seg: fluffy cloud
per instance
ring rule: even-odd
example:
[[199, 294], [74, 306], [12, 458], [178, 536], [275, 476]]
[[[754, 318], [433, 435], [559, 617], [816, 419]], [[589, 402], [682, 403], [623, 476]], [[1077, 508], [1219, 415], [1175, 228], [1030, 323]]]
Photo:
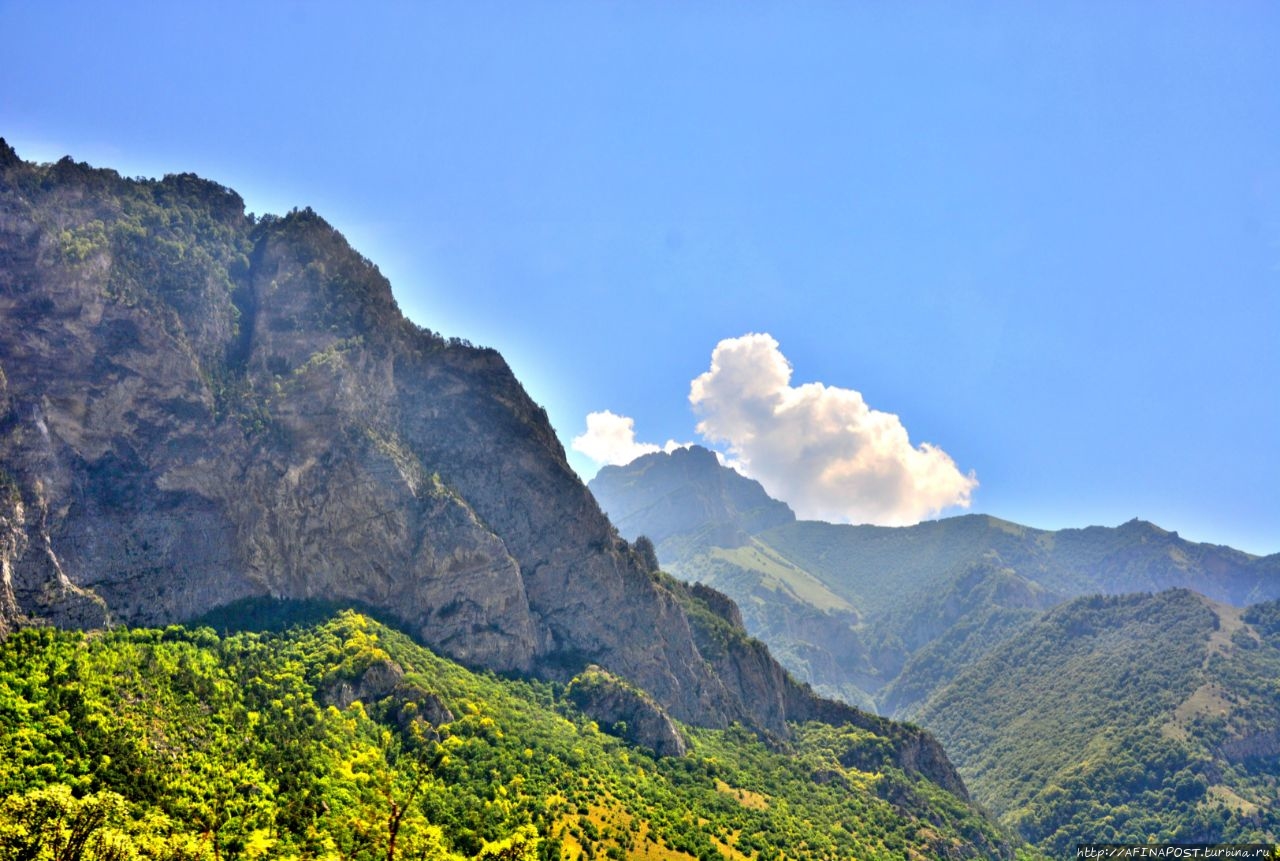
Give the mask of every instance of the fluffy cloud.
[[634, 419], [605, 410], [588, 414], [586, 418], [587, 428], [585, 433], [574, 438], [571, 443], [571, 448], [601, 465], [623, 465], [645, 454], [664, 450], [669, 451], [682, 446], [671, 440], [663, 447], [654, 444], [638, 442], [635, 437]]
[[895, 525], [912, 524], [952, 506], [968, 507], [977, 480], [973, 473], [962, 474], [950, 456], [929, 442], [914, 447], [897, 415], [871, 409], [858, 391], [812, 383], [791, 387], [792, 368], [773, 337], [763, 333], [722, 340], [713, 351], [710, 369], [691, 382], [690, 403], [701, 418], [696, 430], [711, 442], [726, 443], [738, 469], [761, 482], [770, 494], [787, 502], [804, 518]]

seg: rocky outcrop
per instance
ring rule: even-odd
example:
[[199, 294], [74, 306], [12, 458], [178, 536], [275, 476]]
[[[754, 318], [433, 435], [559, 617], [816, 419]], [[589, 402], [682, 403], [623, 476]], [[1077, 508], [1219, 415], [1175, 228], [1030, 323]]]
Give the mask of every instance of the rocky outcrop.
[[367, 706], [376, 706], [380, 713], [395, 723], [401, 731], [425, 738], [439, 738], [435, 728], [454, 720], [454, 715], [437, 695], [412, 678], [407, 678], [403, 667], [382, 652], [381, 657], [372, 657], [355, 674], [340, 674], [323, 682], [317, 692], [320, 704], [345, 709], [358, 701]]
[[[849, 724], [876, 734], [884, 743], [876, 747], [874, 755], [909, 774], [922, 776], [962, 798], [968, 797], [963, 781], [936, 740], [924, 731], [818, 695], [810, 686], [798, 683], [786, 673], [761, 642], [749, 637], [743, 627], [722, 617], [707, 600], [708, 595], [717, 603], [724, 598], [719, 592], [697, 584], [672, 583], [672, 589], [686, 607], [698, 647], [718, 676], [736, 687], [733, 692], [740, 696], [755, 696], [757, 713], [765, 719], [756, 724], [757, 728], [775, 726], [784, 721], [814, 721], [836, 725]], [[785, 738], [765, 731], [763, 735], [775, 744], [786, 744]]]
[[319, 700], [324, 705], [345, 709], [356, 701], [369, 703], [381, 700], [391, 695], [402, 681], [405, 674], [401, 666], [387, 657], [369, 662], [355, 678], [349, 678], [340, 676], [327, 681], [319, 690]]
[[1240, 763], [1250, 760], [1275, 759], [1280, 758], [1280, 731], [1273, 731], [1255, 733], [1222, 742], [1219, 747], [1220, 754], [1227, 760], [1234, 763]]
[[592, 666], [572, 681], [566, 692], [569, 698], [587, 715], [600, 724], [602, 729], [619, 736], [636, 745], [649, 749], [659, 756], [684, 756], [687, 752], [687, 744], [672, 718], [648, 695], [598, 667]]
[[741, 612], [738, 606], [725, 594], [711, 587], [701, 583], [692, 583], [687, 586], [690, 597], [704, 606], [712, 613], [722, 619], [732, 627], [745, 630]]
[[0, 475], [0, 638], [7, 636], [13, 623], [18, 620], [19, 613], [12, 580], [14, 562], [24, 551], [25, 531], [22, 527], [25, 521], [24, 510], [18, 488], [7, 475]]

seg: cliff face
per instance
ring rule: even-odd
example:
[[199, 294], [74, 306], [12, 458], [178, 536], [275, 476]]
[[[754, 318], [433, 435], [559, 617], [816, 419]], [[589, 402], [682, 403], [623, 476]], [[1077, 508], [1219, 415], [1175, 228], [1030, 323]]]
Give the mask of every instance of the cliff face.
[[678, 606], [642, 572], [567, 464], [542, 410], [530, 401], [498, 354], [420, 331], [400, 316], [385, 278], [310, 211], [254, 222], [234, 192], [189, 176], [137, 183], [69, 161], [38, 168], [9, 158], [0, 189], [0, 460], [6, 492], [0, 512], [1, 614], [7, 626], [27, 619], [71, 626], [181, 621], [247, 596], [363, 601], [398, 618], [429, 644], [470, 664], [510, 671], [573, 672], [596, 661], [667, 697], [680, 716], [720, 722], [751, 714], [705, 671]]
[[602, 724], [606, 731], [653, 751], [657, 756], [684, 756], [689, 748], [678, 728], [664, 710], [645, 693], [597, 667], [591, 667], [571, 682], [566, 691], [568, 697], [586, 714]]
[[516, 559], [467, 503], [424, 467], [394, 412], [405, 356], [435, 348], [448, 368], [451, 349], [400, 320], [386, 282], [317, 217], [309, 213], [253, 224], [232, 192], [189, 176], [139, 184], [65, 161], [48, 169], [11, 165], [0, 188], [0, 362], [7, 384], [0, 427], [0, 463], [17, 498], [5, 516], [4, 560], [11, 613], [68, 626], [184, 620], [240, 598], [262, 595], [360, 600], [389, 610], [428, 641], [466, 660], [503, 669], [529, 669], [540, 645]]
[[65, 159], [54, 165], [26, 165], [0, 140], [0, 633], [29, 622], [88, 628], [116, 623], [154, 625], [187, 620], [248, 597], [359, 602], [396, 619], [428, 645], [469, 665], [568, 679], [594, 663], [648, 692], [674, 717], [707, 726], [741, 722], [785, 736], [789, 700], [802, 712], [812, 708], [762, 648], [739, 637], [704, 655], [680, 597], [618, 535], [569, 466], [542, 409], [530, 400], [498, 353], [439, 337], [404, 320], [382, 275], [313, 212], [253, 219], [235, 192], [189, 175], [139, 182]]

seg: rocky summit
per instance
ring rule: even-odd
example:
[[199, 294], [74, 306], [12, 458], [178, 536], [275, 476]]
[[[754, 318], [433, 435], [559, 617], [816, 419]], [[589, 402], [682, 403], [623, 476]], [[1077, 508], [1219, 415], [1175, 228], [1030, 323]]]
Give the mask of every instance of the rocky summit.
[[[255, 218], [234, 191], [189, 174], [134, 180], [66, 158], [54, 164], [27, 164], [0, 140], [0, 633], [31, 623], [83, 628], [185, 622], [245, 600], [327, 601], [362, 606], [402, 626], [425, 644], [470, 666], [567, 680], [594, 665], [642, 689], [677, 720], [716, 727], [736, 721], [785, 737], [788, 719], [881, 720], [815, 699], [701, 594], [660, 575], [619, 535], [569, 465], [543, 410], [529, 398], [499, 353], [420, 328], [400, 314], [387, 279], [311, 209]], [[964, 791], [933, 739], [895, 727], [900, 744], [943, 784]]]

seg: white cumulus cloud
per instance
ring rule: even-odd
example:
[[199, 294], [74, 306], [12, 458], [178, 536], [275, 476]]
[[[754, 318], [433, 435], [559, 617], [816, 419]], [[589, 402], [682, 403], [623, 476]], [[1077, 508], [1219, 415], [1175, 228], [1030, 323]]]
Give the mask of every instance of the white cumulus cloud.
[[709, 441], [726, 444], [739, 470], [760, 482], [770, 494], [787, 502], [804, 518], [904, 526], [935, 515], [952, 506], [967, 507], [978, 482], [973, 472], [962, 473], [947, 452], [929, 443], [913, 446], [899, 416], [870, 408], [858, 391], [815, 383], [791, 386], [792, 367], [769, 334], [750, 334], [721, 341], [713, 351], [710, 369], [692, 381], [689, 399], [700, 418], [696, 430]]
[[662, 447], [655, 444], [639, 442], [635, 439], [634, 419], [605, 410], [589, 413], [586, 418], [587, 431], [571, 440], [571, 448], [601, 465], [623, 465], [645, 454], [661, 451], [670, 451], [683, 446], [675, 441], [669, 441]]

